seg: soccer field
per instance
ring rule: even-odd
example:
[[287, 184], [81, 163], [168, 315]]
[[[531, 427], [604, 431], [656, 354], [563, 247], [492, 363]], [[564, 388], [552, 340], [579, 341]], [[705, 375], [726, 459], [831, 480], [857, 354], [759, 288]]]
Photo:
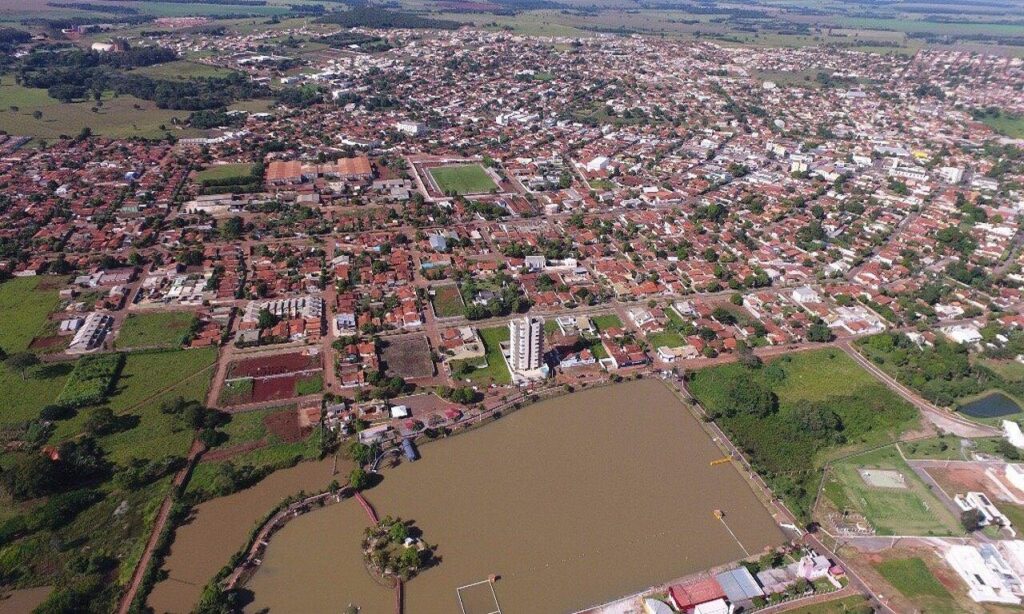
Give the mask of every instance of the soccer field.
[[460, 195], [486, 193], [498, 187], [480, 164], [465, 164], [467, 165], [449, 166], [433, 168], [429, 171], [440, 190], [446, 194], [453, 192]]

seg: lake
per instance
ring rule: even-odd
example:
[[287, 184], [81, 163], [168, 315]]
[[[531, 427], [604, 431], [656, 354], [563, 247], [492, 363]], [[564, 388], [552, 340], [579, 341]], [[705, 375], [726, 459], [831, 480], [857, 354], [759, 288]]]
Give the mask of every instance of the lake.
[[[494, 587], [503, 612], [565, 612], [597, 604], [694, 572], [745, 557], [743, 547], [752, 554], [785, 541], [782, 532], [732, 464], [709, 465], [722, 455], [698, 422], [661, 381], [643, 380], [576, 393], [529, 406], [480, 429], [421, 447], [422, 460], [385, 471], [382, 483], [364, 493], [380, 516], [391, 515], [414, 521], [442, 561], [405, 585], [405, 611], [420, 614], [459, 612], [456, 588], [487, 579], [492, 573], [501, 577]], [[247, 611], [275, 614], [340, 611], [352, 603], [366, 612], [392, 612], [393, 592], [373, 583], [361, 561], [360, 540], [369, 519], [352, 499], [293, 520], [272, 538], [261, 568], [247, 585], [255, 596]], [[722, 509], [736, 540], [713, 512]]]
[[156, 585], [146, 602], [156, 613], [169, 612], [185, 614], [192, 611], [199, 598], [203, 588], [228, 561], [232, 555], [244, 546], [255, 524], [283, 499], [302, 491], [309, 493], [322, 491], [336, 478], [344, 482], [352, 464], [339, 462], [339, 476], [332, 475], [333, 461], [329, 459], [316, 462], [306, 462], [274, 473], [248, 489], [198, 505], [194, 511], [192, 519], [178, 529], [163, 568], [170, 576]]
[[1021, 412], [1021, 407], [1013, 399], [1001, 392], [996, 391], [961, 406], [958, 411], [967, 415], [978, 418], [991, 418], [1005, 416], [1015, 414]]

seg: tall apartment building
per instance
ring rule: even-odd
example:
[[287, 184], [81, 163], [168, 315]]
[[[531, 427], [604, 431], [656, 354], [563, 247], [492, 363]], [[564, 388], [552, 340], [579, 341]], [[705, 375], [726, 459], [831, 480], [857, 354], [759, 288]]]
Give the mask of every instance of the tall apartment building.
[[509, 321], [510, 341], [509, 366], [514, 371], [518, 372], [539, 369], [543, 364], [543, 319], [534, 317], [519, 318]]

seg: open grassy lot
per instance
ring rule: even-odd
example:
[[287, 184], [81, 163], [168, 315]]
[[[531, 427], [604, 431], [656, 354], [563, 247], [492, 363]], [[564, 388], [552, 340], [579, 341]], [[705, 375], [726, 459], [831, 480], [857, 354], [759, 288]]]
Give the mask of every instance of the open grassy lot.
[[876, 570], [884, 577], [886, 581], [917, 605], [921, 606], [923, 611], [952, 612], [957, 611], [952, 596], [935, 577], [921, 558], [891, 559], [876, 565]]
[[0, 365], [0, 390], [8, 391], [0, 396], [0, 426], [21, 422], [38, 417], [40, 410], [47, 405], [53, 404], [64, 387], [69, 373], [73, 366], [73, 362], [41, 365], [28, 371], [24, 380], [20, 374]]
[[437, 317], [453, 317], [465, 315], [465, 305], [458, 287], [454, 285], [446, 285], [434, 288], [434, 294], [432, 298], [433, 306]]
[[115, 342], [115, 347], [119, 349], [132, 348], [180, 346], [184, 336], [188, 333], [191, 323], [195, 317], [194, 313], [187, 311], [163, 312], [129, 314], [125, 320]]
[[429, 171], [442, 192], [447, 194], [453, 192], [459, 195], [485, 193], [498, 187], [480, 164], [467, 164], [465, 165], [448, 166], [433, 168]]
[[623, 326], [621, 319], [615, 314], [593, 316], [590, 318], [594, 327], [600, 332], [613, 328], [622, 328]]
[[[880, 535], [957, 535], [962, 533], [958, 520], [931, 494], [926, 486], [900, 456], [894, 445], [835, 463], [831, 465], [823, 493], [838, 509], [855, 511], [865, 516]], [[869, 485], [860, 474], [861, 469], [895, 471], [902, 475], [907, 488], [882, 488]]]
[[222, 77], [228, 76], [235, 71], [229, 69], [185, 60], [169, 62], [135, 69], [133, 73], [146, 75], [154, 78], [167, 79], [180, 79]]
[[854, 595], [825, 602], [802, 607], [792, 610], [788, 610], [788, 614], [870, 614], [874, 611], [865, 597], [858, 595]]
[[247, 163], [237, 163], [233, 164], [225, 164], [213, 165], [198, 173], [196, 177], [197, 181], [201, 182], [206, 181], [216, 181], [232, 179], [244, 179], [252, 176], [253, 164]]
[[0, 329], [0, 347], [10, 354], [26, 350], [32, 339], [41, 332], [46, 322], [48, 314], [56, 308], [59, 300], [57, 278], [36, 276], [23, 278], [14, 278], [0, 284], [0, 312], [4, 322]]
[[495, 328], [481, 329], [479, 332], [486, 349], [486, 366], [480, 366], [484, 361], [453, 361], [453, 373], [459, 374], [464, 364], [469, 370], [463, 375], [456, 375], [456, 377], [463, 377], [476, 384], [486, 385], [492, 383], [503, 385], [511, 382], [511, 377], [504, 358], [501, 352], [500, 343], [509, 341], [509, 329], [505, 326], [493, 327]]
[[[110, 92], [104, 93], [101, 107], [92, 101], [63, 103], [49, 97], [44, 89], [28, 88], [15, 84], [13, 75], [3, 75], [0, 79], [0, 128], [11, 134], [30, 136], [43, 139], [52, 139], [62, 135], [75, 136], [85, 127], [89, 127], [94, 134], [118, 138], [142, 137], [147, 138], [160, 138], [169, 131], [180, 137], [197, 135], [200, 131], [176, 129], [172, 124], [172, 119], [177, 118], [183, 122], [188, 118], [188, 112], [158, 109], [154, 103], [126, 95], [116, 97]], [[32, 115], [37, 111], [42, 115], [37, 119]]]
[[653, 348], [666, 347], [672, 348], [679, 347], [686, 345], [686, 340], [680, 335], [674, 331], [666, 330], [647, 335], [647, 341]]
[[[204, 401], [212, 373], [211, 367], [216, 359], [216, 349], [204, 348], [196, 350], [184, 350], [129, 353], [113, 393], [106, 403], [116, 415], [125, 416], [123, 428], [101, 439], [101, 445], [116, 457], [158, 458], [170, 453], [180, 453], [181, 447], [191, 441], [191, 432], [174, 431], [173, 417], [161, 413], [158, 408], [162, 402], [180, 396], [188, 400]], [[58, 423], [52, 441], [62, 441], [80, 433], [89, 411], [80, 411], [74, 418]], [[162, 449], [161, 444], [169, 444], [172, 449]]]
[[1024, 138], [1024, 117], [1014, 117], [1006, 115], [1002, 115], [998, 117], [986, 117], [983, 121], [984, 123], [1000, 134], [1011, 138], [1018, 139]]
[[[808, 519], [824, 463], [842, 453], [894, 441], [900, 432], [918, 423], [918, 413], [839, 350], [825, 349], [786, 355], [754, 370], [735, 363], [701, 370], [691, 376], [690, 389], [728, 434], [734, 443], [747, 454], [755, 468], [798, 515]], [[764, 394], [775, 395], [777, 407], [760, 416], [747, 410], [746, 403], [751, 397], [763, 398]], [[734, 395], [746, 391], [738, 400]]]
[[937, 437], [929, 439], [903, 443], [899, 444], [904, 456], [911, 459], [958, 460], [970, 460], [969, 453], [973, 451], [993, 455], [1001, 455], [1000, 446], [1001, 438], [979, 438], [970, 440], [971, 448], [961, 448], [961, 439], [954, 437]]
[[204, 461], [197, 465], [185, 491], [202, 499], [208, 499], [224, 493], [224, 463], [229, 462], [235, 467], [251, 466], [258, 474], [266, 475], [275, 470], [291, 466], [301, 461], [317, 458], [319, 451], [319, 433], [315, 431], [303, 441], [292, 443], [277, 441], [270, 436], [271, 441], [269, 445], [234, 456], [228, 461]]

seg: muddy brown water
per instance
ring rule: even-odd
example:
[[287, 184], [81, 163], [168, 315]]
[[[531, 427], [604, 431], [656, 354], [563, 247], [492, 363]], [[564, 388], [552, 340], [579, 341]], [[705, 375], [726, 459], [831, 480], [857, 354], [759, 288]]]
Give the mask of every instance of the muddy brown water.
[[[173, 544], [163, 566], [170, 576], [155, 586], [147, 603], [156, 612], [189, 613], [198, 600], [203, 588], [213, 577], [246, 542], [255, 524], [283, 499], [302, 491], [309, 493], [320, 491], [336, 479], [343, 482], [346, 478], [332, 475], [333, 461], [329, 460], [303, 463], [274, 473], [250, 488], [228, 496], [209, 501], [197, 506], [192, 520], [177, 530]], [[346, 476], [351, 466], [339, 462], [339, 473]]]
[[[581, 392], [531, 406], [475, 431], [422, 447], [422, 459], [384, 472], [384, 480], [365, 494], [381, 516], [388, 514], [415, 521], [442, 560], [406, 585], [405, 611], [412, 614], [460, 613], [457, 588], [500, 575], [494, 589], [503, 613], [566, 612], [597, 604], [694, 572], [744, 557], [742, 548], [713, 513], [723, 509], [729, 527], [751, 554], [783, 541], [784, 536], [732, 464], [709, 465], [722, 455], [694, 418], [660, 381], [646, 380]], [[365, 613], [394, 612], [394, 593], [373, 583], [362, 564], [358, 543], [368, 520], [355, 501], [349, 500], [294, 520], [273, 537], [261, 568], [248, 585], [255, 598], [247, 611], [277, 614], [343, 611], [351, 603]], [[467, 614], [483, 614], [488, 600], [477, 588], [463, 591]]]

